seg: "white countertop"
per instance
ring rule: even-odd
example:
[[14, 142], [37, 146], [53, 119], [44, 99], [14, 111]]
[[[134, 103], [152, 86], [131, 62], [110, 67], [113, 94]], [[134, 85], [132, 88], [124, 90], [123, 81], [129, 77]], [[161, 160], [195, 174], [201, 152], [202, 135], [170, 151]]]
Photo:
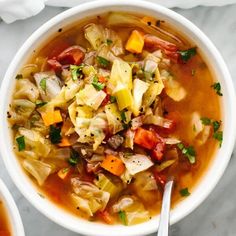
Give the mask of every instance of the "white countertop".
[[[234, 154], [223, 177], [215, 189], [207, 199], [194, 212], [178, 223], [171, 227], [171, 236], [223, 236], [236, 236], [236, 160]], [[236, 5], [222, 7], [199, 7], [188, 10], [174, 9], [179, 13], [185, 16], [203, 30], [214, 43], [222, 54], [228, 66], [234, 81], [234, 86], [236, 89]], [[6, 70], [8, 65], [18, 49], [30, 34], [50, 18], [63, 11], [65, 8], [58, 8], [46, 7], [39, 15], [23, 21], [19, 21], [9, 25], [0, 21], [0, 80], [2, 79]], [[21, 214], [25, 229], [26, 236], [42, 236], [46, 235], [55, 236], [74, 236], [76, 234], [57, 225], [49, 220], [35, 209], [21, 194], [12, 182], [4, 167], [2, 160], [0, 158], [0, 176], [4, 181], [13, 195]]]

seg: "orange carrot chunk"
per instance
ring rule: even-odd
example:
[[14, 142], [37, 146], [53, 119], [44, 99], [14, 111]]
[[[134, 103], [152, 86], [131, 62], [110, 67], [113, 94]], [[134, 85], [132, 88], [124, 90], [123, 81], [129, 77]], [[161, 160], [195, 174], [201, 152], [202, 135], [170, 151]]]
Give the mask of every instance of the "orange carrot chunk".
[[142, 52], [144, 45], [144, 38], [143, 33], [136, 30], [133, 30], [126, 44], [125, 49], [130, 52], [135, 53], [142, 53]]
[[68, 139], [67, 137], [63, 137], [61, 140], [61, 142], [57, 145], [61, 147], [66, 147], [71, 146], [71, 144]]
[[53, 125], [51, 124], [59, 123], [63, 121], [60, 111], [61, 110], [56, 110], [52, 111], [41, 113], [41, 115], [45, 125], [48, 126]]
[[123, 162], [118, 157], [111, 155], [107, 155], [101, 164], [101, 167], [113, 174], [117, 176], [120, 176], [125, 170], [125, 166]]

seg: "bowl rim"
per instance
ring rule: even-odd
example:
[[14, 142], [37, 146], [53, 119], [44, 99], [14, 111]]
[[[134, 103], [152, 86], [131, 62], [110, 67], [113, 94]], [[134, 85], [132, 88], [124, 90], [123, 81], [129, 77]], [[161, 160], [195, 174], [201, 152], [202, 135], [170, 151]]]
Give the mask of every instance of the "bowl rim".
[[4, 183], [2, 179], [0, 179], [0, 200], [3, 202], [4, 206], [9, 222], [11, 230], [11, 231], [13, 234], [13, 236], [25, 236], [24, 229], [21, 217], [19, 211], [13, 198], [11, 194], [8, 189]]
[[[21, 47], [12, 61], [4, 77], [0, 90], [4, 101], [7, 96], [7, 90], [12, 79], [17, 66], [21, 59], [22, 55], [26, 54], [28, 48], [34, 44], [42, 35], [46, 35], [49, 30], [59, 23], [79, 13], [99, 9], [113, 7], [115, 6], [119, 8], [132, 7], [137, 10], [145, 9], [145, 11], [154, 12], [164, 15], [171, 20], [175, 21], [186, 30], [190, 31], [202, 44], [208, 52], [219, 70], [223, 76], [224, 86], [224, 90], [227, 91], [227, 97], [229, 104], [227, 104], [227, 111], [231, 116], [227, 116], [227, 120], [232, 129], [228, 129], [226, 140], [227, 140], [227, 146], [224, 141], [222, 147], [225, 156], [221, 166], [208, 167], [210, 168], [204, 176], [204, 179], [214, 177], [208, 185], [205, 184], [206, 190], [202, 192], [195, 190], [189, 198], [178, 204], [171, 213], [170, 221], [172, 225], [193, 211], [196, 207], [200, 205], [215, 187], [225, 170], [229, 161], [234, 146], [236, 134], [236, 123], [232, 122], [236, 119], [236, 112], [234, 108], [235, 94], [234, 88], [230, 74], [225, 63], [217, 49], [204, 33], [188, 20], [184, 17], [175, 12], [155, 3], [148, 3], [142, 0], [134, 0], [130, 1], [122, 0], [98, 0], [100, 1], [87, 2], [65, 11], [52, 18], [44, 24], [31, 35]], [[114, 231], [117, 229], [118, 232], [110, 232], [111, 227], [104, 224], [98, 225], [99, 224], [85, 222], [83, 219], [77, 218], [69, 214], [58, 208], [53, 209], [54, 204], [43, 200], [31, 191], [33, 188], [29, 180], [21, 170], [20, 179], [15, 170], [11, 164], [11, 158], [2, 158], [12, 179], [18, 188], [25, 197], [30, 202], [42, 213], [55, 222], [64, 227], [79, 233], [99, 236], [114, 235], [122, 235], [123, 232], [126, 236], [137, 235], [145, 235], [156, 231], [159, 217], [158, 216], [147, 222], [138, 225], [126, 227], [118, 225], [112, 226]], [[7, 137], [7, 132], [5, 127], [6, 123], [3, 115], [6, 110], [4, 102], [0, 103], [0, 126], [4, 127], [4, 132]], [[10, 151], [13, 157], [12, 150], [7, 148], [3, 139], [0, 139], [1, 153], [3, 157], [7, 156]], [[21, 182], [22, 178], [29, 185], [25, 187]], [[198, 183], [197, 189], [200, 189], [203, 184]], [[77, 221], [77, 226], [73, 225]], [[184, 210], [180, 210], [181, 206]], [[202, 179], [200, 182], [204, 182]], [[199, 195], [197, 198], [197, 192]], [[64, 217], [59, 217], [63, 215]]]

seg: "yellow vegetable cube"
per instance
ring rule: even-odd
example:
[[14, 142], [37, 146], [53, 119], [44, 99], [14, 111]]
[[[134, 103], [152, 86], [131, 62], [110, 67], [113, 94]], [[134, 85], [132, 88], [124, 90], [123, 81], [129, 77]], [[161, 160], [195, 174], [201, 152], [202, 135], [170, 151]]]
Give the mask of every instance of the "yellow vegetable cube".
[[141, 53], [143, 49], [144, 43], [144, 38], [142, 33], [136, 30], [133, 30], [127, 42], [125, 47], [127, 51], [129, 51], [133, 53]]

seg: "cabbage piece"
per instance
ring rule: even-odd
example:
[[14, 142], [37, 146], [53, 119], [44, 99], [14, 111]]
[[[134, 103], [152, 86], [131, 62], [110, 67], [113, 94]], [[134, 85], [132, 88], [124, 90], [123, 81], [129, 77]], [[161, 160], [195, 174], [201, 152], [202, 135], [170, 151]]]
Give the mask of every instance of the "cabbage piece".
[[164, 87], [164, 85], [160, 76], [160, 74], [158, 68], [157, 68], [155, 72], [155, 81], [151, 83], [148, 89], [145, 93], [143, 97], [143, 106], [146, 108], [150, 106], [155, 100], [158, 95], [161, 94], [162, 91]]
[[135, 131], [134, 131], [130, 129], [128, 129], [125, 135], [125, 147], [128, 148], [132, 149], [133, 151], [134, 141]]
[[139, 79], [134, 79], [133, 84], [133, 100], [132, 111], [135, 116], [138, 116], [140, 112], [140, 109], [142, 104], [142, 100], [144, 93], [148, 90], [149, 84]]
[[144, 208], [143, 204], [134, 197], [130, 196], [124, 196], [115, 204], [114, 204], [112, 208], [114, 212], [118, 212], [122, 211], [125, 212], [125, 216], [126, 224], [128, 225], [132, 225], [136, 224], [141, 223], [150, 219], [150, 215], [148, 211]]
[[128, 184], [130, 184], [133, 177], [129, 172], [127, 169], [125, 171], [120, 177], [123, 182], [123, 183]]
[[33, 74], [39, 71], [38, 65], [34, 64], [27, 64], [24, 66], [23, 67], [21, 71], [21, 75], [22, 73], [23, 78], [31, 78]]
[[32, 102], [26, 99], [14, 99], [12, 102], [12, 107], [13, 111], [17, 113], [17, 115], [24, 117], [25, 119], [29, 118], [29, 117], [35, 109], [36, 106], [35, 103]]
[[105, 209], [108, 202], [110, 198], [110, 194], [108, 192], [100, 190], [99, 188], [92, 184], [88, 182], [80, 181], [79, 178], [72, 178], [71, 181], [72, 186], [74, 193], [78, 197], [76, 202], [75, 200], [76, 206], [76, 207], [80, 207], [81, 210], [85, 212], [89, 215], [91, 216], [99, 210], [102, 211]]
[[156, 181], [154, 175], [149, 171], [144, 171], [135, 175], [135, 179], [134, 184], [137, 190], [138, 191], [142, 191], [140, 192], [147, 191], [156, 190], [158, 189]]
[[52, 72], [40, 72], [33, 75], [35, 80], [43, 101], [49, 101], [55, 97], [59, 94], [61, 90], [60, 81], [58, 77]]
[[131, 175], [134, 175], [138, 173], [148, 169], [149, 168], [154, 165], [150, 158], [151, 157], [149, 157], [145, 155], [140, 154], [136, 154], [134, 155], [130, 155], [122, 156], [122, 160], [124, 163], [127, 169]]
[[202, 123], [200, 114], [197, 112], [193, 112], [192, 114], [190, 127], [192, 128], [189, 130], [192, 130], [192, 136], [193, 134], [192, 138], [195, 138], [198, 134], [202, 132], [204, 128], [204, 125]]
[[117, 196], [119, 192], [120, 192], [122, 188], [121, 185], [117, 184], [115, 184], [105, 175], [101, 173], [99, 174], [98, 174], [96, 179], [95, 179], [94, 183], [99, 189], [110, 193], [110, 196], [111, 198]]
[[180, 140], [174, 137], [167, 137], [169, 138], [164, 138], [165, 143], [171, 145], [177, 144], [181, 142]]
[[22, 164], [25, 169], [35, 178], [40, 186], [42, 186], [50, 174], [52, 170], [52, 168], [50, 165], [38, 160], [30, 159], [25, 159]]
[[182, 87], [180, 83], [171, 76], [168, 76], [168, 78], [164, 80], [166, 94], [175, 101], [179, 102], [185, 98], [187, 94], [186, 90]]
[[122, 130], [123, 130], [123, 126], [121, 120], [121, 116], [117, 106], [115, 103], [113, 103], [105, 106], [105, 111], [108, 123], [108, 126], [111, 133], [114, 134]]
[[86, 25], [84, 29], [85, 37], [89, 42], [95, 51], [96, 50], [97, 50], [100, 45], [104, 42], [104, 29], [101, 25], [97, 25], [97, 24], [92, 23], [87, 25]]
[[120, 59], [114, 55], [110, 49], [110, 47], [108, 45], [104, 44], [100, 46], [97, 52], [97, 56], [98, 56], [102, 57], [111, 62], [115, 62], [113, 61], [118, 60]]
[[144, 124], [152, 124], [165, 128], [169, 128], [170, 125], [172, 121], [170, 120], [157, 115], [150, 114], [150, 115], [145, 116], [144, 120]]
[[196, 141], [197, 141], [198, 145], [202, 145], [206, 143], [206, 142], [210, 136], [211, 132], [211, 127], [209, 126], [204, 126], [204, 127], [203, 131], [199, 134]]
[[92, 86], [94, 85], [88, 84], [83, 88], [85, 89], [81, 90], [80, 91], [76, 96], [76, 100], [78, 105], [86, 105], [91, 107], [95, 110], [97, 110], [106, 96], [106, 93], [103, 91], [102, 90], [98, 91]]
[[104, 34], [106, 41], [110, 40], [110, 46], [111, 50], [115, 56], [121, 56], [119, 55], [124, 54], [124, 48], [122, 43], [122, 39], [116, 34], [116, 32], [110, 29], [105, 28], [104, 33]]
[[160, 172], [169, 167], [177, 161], [175, 160], [168, 160], [163, 162], [159, 165], [156, 165], [155, 167], [158, 172]]
[[68, 101], [72, 99], [73, 99], [76, 94], [81, 88], [83, 84], [83, 81], [79, 80], [73, 81], [72, 79], [67, 82], [65, 87], [63, 88], [65, 88], [65, 92], [64, 97], [65, 95], [65, 100]]
[[37, 87], [31, 82], [27, 79], [19, 79], [21, 80], [17, 80], [16, 85], [14, 96], [15, 99], [24, 98], [28, 99], [32, 102], [36, 102], [39, 96], [39, 92]]
[[40, 133], [36, 131], [31, 129], [31, 130], [21, 127], [18, 130], [19, 134], [25, 137], [26, 148], [33, 149], [36, 154], [40, 157], [47, 157], [51, 149], [51, 146], [48, 140], [45, 139]]
[[112, 94], [118, 83], [120, 83], [122, 84], [130, 90], [132, 89], [132, 70], [129, 64], [123, 60], [117, 59], [116, 61], [115, 59], [112, 66], [110, 78], [107, 84], [107, 88]]

